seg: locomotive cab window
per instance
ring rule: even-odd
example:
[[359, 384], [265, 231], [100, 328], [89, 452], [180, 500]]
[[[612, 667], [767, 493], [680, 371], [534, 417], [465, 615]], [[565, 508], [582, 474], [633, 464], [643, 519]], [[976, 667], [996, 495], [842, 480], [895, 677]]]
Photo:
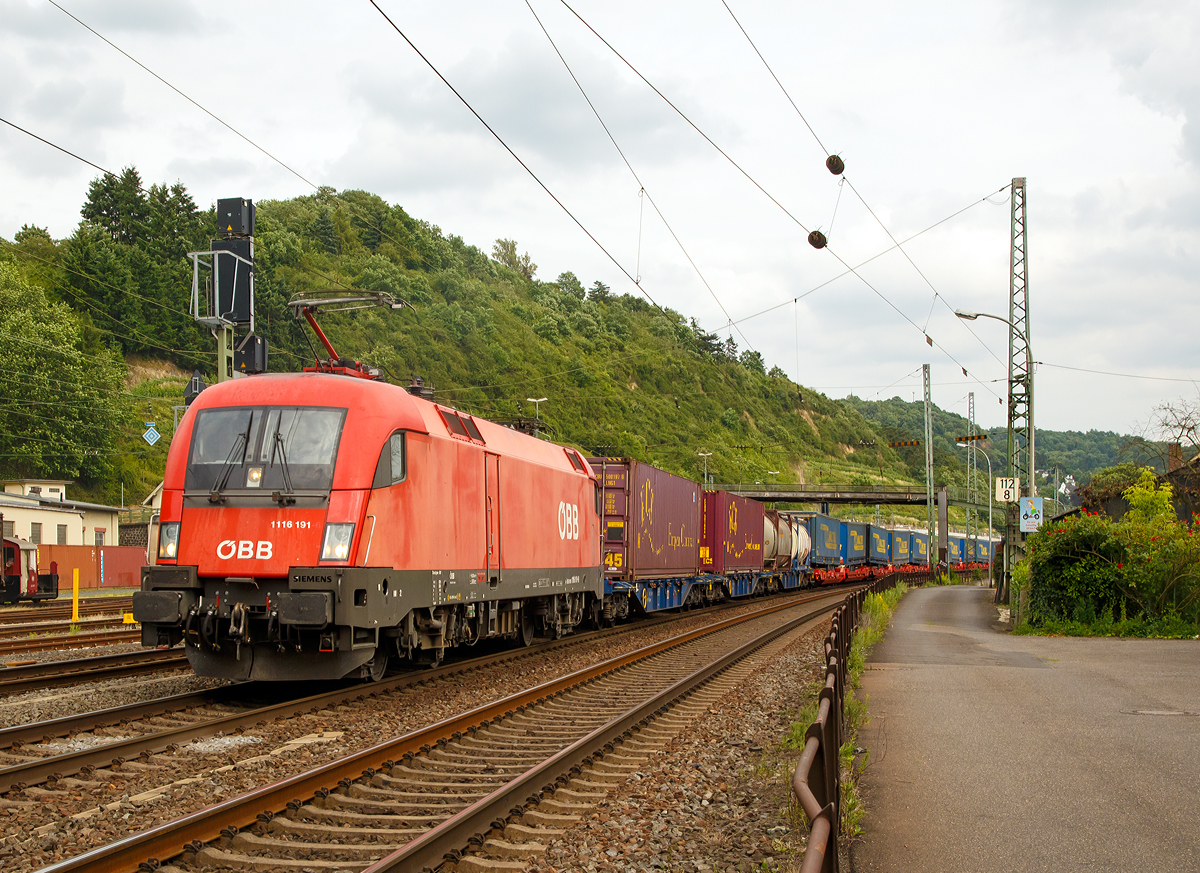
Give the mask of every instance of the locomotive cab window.
[[252, 489], [262, 492], [285, 489], [288, 483], [295, 489], [328, 490], [331, 486], [346, 410], [342, 408], [306, 407], [269, 407], [206, 408], [198, 413], [193, 430], [185, 481], [186, 490], [208, 490], [218, 486], [231, 492]]
[[402, 481], [406, 478], [406, 433], [401, 431], [391, 435], [382, 448], [371, 488], [379, 488], [388, 487]]

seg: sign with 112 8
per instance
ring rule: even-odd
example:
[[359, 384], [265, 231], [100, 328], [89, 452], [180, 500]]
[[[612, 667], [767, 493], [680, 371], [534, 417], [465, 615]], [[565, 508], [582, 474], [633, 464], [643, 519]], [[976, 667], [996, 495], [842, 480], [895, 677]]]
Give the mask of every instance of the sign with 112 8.
[[1019, 479], [1010, 477], [997, 477], [995, 481], [996, 488], [995, 493], [995, 501], [1003, 503], [1012, 503], [1018, 501], [1019, 491]]

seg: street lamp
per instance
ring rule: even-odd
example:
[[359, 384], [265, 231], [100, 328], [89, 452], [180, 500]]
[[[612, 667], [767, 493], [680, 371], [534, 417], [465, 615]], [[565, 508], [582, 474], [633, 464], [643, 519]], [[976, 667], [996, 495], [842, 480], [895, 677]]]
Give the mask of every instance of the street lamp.
[[767, 471], [771, 477], [771, 484], [774, 485], [775, 483], [775, 476], [781, 471]]
[[538, 399], [530, 398], [526, 398], [527, 402], [531, 402], [535, 403], [535, 418], [540, 421], [540, 402], [546, 402], [548, 398], [543, 397]]
[[700, 451], [697, 455], [703, 458], [704, 466], [704, 484], [706, 488], [709, 484], [707, 470], [707, 459], [714, 453]]
[[[956, 316], [967, 321], [983, 317], [1003, 322], [1010, 326], [1009, 361], [1009, 444], [1008, 448], [1010, 460], [1015, 460], [1013, 399], [1014, 345], [1013, 336], [1019, 337], [1024, 344], [1026, 356], [1024, 382], [1025, 393], [1028, 459], [1027, 463], [1028, 477], [1027, 493], [1030, 498], [1036, 496], [1035, 433], [1033, 406], [1033, 384], [1034, 374], [1031, 348], [1027, 332], [1022, 331], [1009, 319], [995, 315], [964, 310], [955, 310]], [[1016, 520], [1010, 504], [1006, 511], [1006, 545], [1003, 583], [997, 591], [997, 602], [1007, 602], [1013, 564], [1015, 560], [1016, 536]], [[1018, 469], [1012, 469], [1011, 473], [1016, 474]]]
[[[989, 515], [989, 547], [990, 551], [988, 576], [989, 588], [994, 587], [993, 574], [993, 567], [995, 560], [994, 545], [992, 541], [993, 531], [993, 491], [992, 467], [989, 455], [980, 447], [976, 445], [975, 450], [984, 455], [988, 465], [989, 475], [988, 479]], [[969, 443], [955, 442], [958, 447], [968, 447]], [[971, 494], [973, 501], [975, 495]]]

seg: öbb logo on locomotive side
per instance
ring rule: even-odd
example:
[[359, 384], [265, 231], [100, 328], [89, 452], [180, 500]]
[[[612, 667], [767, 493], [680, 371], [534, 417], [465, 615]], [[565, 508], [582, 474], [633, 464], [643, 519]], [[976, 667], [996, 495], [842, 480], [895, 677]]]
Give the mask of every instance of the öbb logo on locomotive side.
[[240, 560], [256, 559], [261, 560], [270, 560], [273, 556], [273, 543], [269, 541], [260, 541], [256, 542], [245, 540], [240, 541], [230, 540], [223, 540], [218, 545], [216, 551], [218, 559], [227, 560], [236, 558]]
[[579, 540], [579, 513], [577, 505], [560, 502], [558, 512], [558, 531], [561, 539]]

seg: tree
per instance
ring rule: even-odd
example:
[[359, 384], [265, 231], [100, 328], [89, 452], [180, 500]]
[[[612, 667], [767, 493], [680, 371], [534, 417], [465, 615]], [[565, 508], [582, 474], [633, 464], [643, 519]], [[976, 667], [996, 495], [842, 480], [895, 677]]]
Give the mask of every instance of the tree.
[[610, 287], [597, 278], [593, 283], [588, 292], [588, 299], [597, 303], [602, 303], [606, 302], [611, 298]]
[[538, 266], [532, 263], [530, 255], [526, 251], [522, 256], [517, 256], [517, 244], [515, 240], [507, 239], [496, 239], [493, 248], [493, 259], [524, 276], [528, 280], [533, 280]]
[[761, 353], [755, 350], [745, 350], [740, 356], [738, 360], [744, 367], [752, 372], [762, 375], [766, 375], [765, 365]]
[[584, 287], [573, 272], [568, 271], [559, 274], [557, 281], [557, 285], [562, 292], [574, 298], [579, 301], [584, 301], [586, 294]]
[[787, 375], [785, 371], [777, 365], [776, 365], [771, 368], [768, 374], [769, 377], [773, 379], [788, 379]]
[[67, 305], [49, 301], [42, 290], [26, 282], [13, 264], [0, 263], [0, 354], [6, 359], [9, 378], [0, 380], [0, 433], [4, 434], [4, 448], [0, 460], [0, 470], [6, 478], [52, 478], [99, 477], [109, 466], [115, 433], [120, 421], [119, 397], [124, 370], [116, 356], [102, 347], [85, 351], [80, 323]]
[[89, 186], [87, 198], [80, 211], [84, 220], [105, 230], [115, 242], [130, 244], [149, 235], [147, 202], [140, 175], [133, 166], [125, 168], [119, 177], [105, 175], [92, 180]]
[[729, 361], [738, 361], [738, 348], [736, 342], [730, 334], [725, 341], [722, 347], [722, 356]]

